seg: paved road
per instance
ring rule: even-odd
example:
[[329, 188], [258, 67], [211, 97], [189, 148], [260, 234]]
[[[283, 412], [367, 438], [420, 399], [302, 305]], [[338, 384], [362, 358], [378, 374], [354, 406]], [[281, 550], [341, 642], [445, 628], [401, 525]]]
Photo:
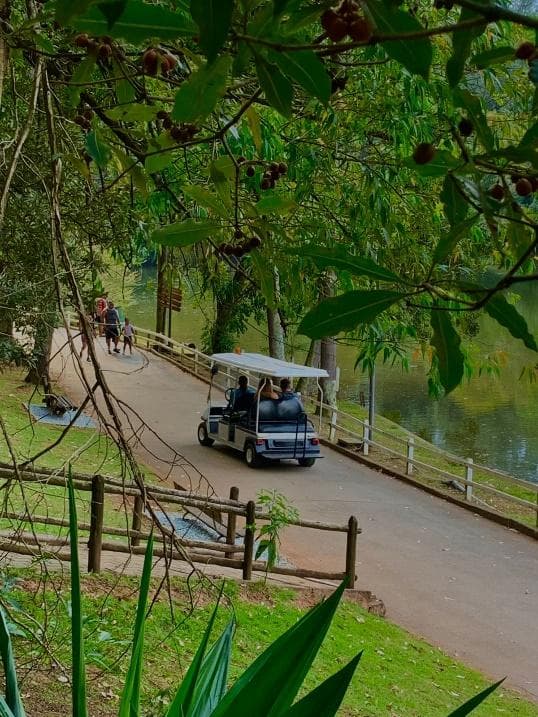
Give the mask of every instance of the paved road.
[[[246, 467], [238, 455], [224, 448], [203, 448], [196, 441], [196, 427], [207, 396], [207, 386], [158, 358], [137, 353], [132, 358], [106, 354], [99, 342], [99, 355], [113, 391], [139, 414], [156, 433], [146, 430], [137, 439], [137, 454], [164, 476], [171, 472], [166, 463], [178, 451], [201, 471], [219, 495], [226, 496], [231, 485], [239, 486], [241, 499], [254, 498], [260, 489], [275, 489], [286, 495], [307, 519], [345, 523], [351, 513], [357, 515], [364, 533], [359, 537], [358, 587], [371, 590], [386, 603], [388, 618], [494, 678], [508, 675], [508, 682], [538, 702], [538, 544], [533, 540], [367, 468], [325, 448], [325, 458], [310, 469], [281, 464], [254, 471]], [[293, 563], [306, 567], [333, 570], [344, 569], [344, 535], [290, 528], [284, 539], [284, 555]], [[82, 386], [70, 358], [62, 357], [54, 367], [66, 390], [74, 397], [82, 396]], [[169, 477], [184, 482], [199, 482], [203, 491], [208, 486], [189, 465], [175, 465]], [[134, 429], [139, 425], [138, 419], [131, 413]], [[156, 434], [171, 447], [163, 445]]]

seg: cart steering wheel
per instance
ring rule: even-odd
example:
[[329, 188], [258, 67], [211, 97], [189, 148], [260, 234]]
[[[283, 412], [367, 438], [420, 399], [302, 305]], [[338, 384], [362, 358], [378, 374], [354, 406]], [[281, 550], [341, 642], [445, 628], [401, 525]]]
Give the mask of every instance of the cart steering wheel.
[[234, 389], [230, 387], [225, 390], [225, 399], [229, 402], [227, 403], [231, 403], [234, 392]]

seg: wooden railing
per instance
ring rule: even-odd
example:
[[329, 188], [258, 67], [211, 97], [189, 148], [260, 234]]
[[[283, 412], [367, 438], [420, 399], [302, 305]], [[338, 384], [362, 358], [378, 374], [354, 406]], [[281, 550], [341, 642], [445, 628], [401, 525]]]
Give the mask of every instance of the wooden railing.
[[[100, 572], [104, 552], [143, 554], [146, 548], [139, 543], [147, 540], [153, 526], [156, 544], [155, 556], [201, 564], [221, 566], [241, 570], [243, 580], [250, 580], [253, 572], [270, 573], [297, 577], [340, 581], [347, 577], [347, 588], [354, 588], [356, 580], [357, 537], [361, 530], [355, 517], [351, 516], [346, 525], [331, 524], [291, 518], [288, 525], [306, 529], [345, 533], [345, 569], [331, 572], [284, 565], [268, 565], [267, 561], [254, 559], [255, 538], [260, 524], [271, 520], [270, 513], [261, 509], [254, 501], [240, 502], [238, 489], [232, 486], [229, 499], [198, 494], [162, 486], [148, 485], [145, 490], [145, 504], [140, 502], [141, 492], [135, 483], [104, 476], [73, 473], [73, 484], [76, 492], [90, 492], [90, 523], [79, 523], [79, 529], [88, 533], [88, 572]], [[57, 537], [39, 533], [35, 527], [39, 525], [69, 528], [69, 521], [65, 518], [9, 511], [4, 506], [0, 519], [18, 522], [18, 528], [0, 536], [0, 551], [33, 555], [44, 546], [61, 548], [68, 546], [68, 534]], [[183, 537], [175, 528], [170, 514], [164, 507], [177, 506], [212, 528], [222, 538], [218, 540], [193, 540]], [[17, 477], [9, 464], [0, 464], [0, 479], [16, 486], [19, 481], [50, 486], [66, 487], [66, 475], [43, 468], [19, 472]], [[114, 496], [128, 502], [132, 512], [131, 527], [106, 526], [105, 521], [107, 499]], [[164, 519], [156, 526], [145, 507], [164, 512]], [[213, 518], [209, 524], [207, 515], [214, 515], [216, 511], [226, 516], [226, 522], [220, 525]], [[237, 519], [244, 519], [244, 525], [239, 536], [244, 542], [238, 543]], [[69, 553], [58, 550], [54, 553], [60, 560], [69, 560]], [[20, 525], [32, 525], [32, 531], [21, 530]], [[106, 538], [111, 536], [120, 539], [111, 541]]]

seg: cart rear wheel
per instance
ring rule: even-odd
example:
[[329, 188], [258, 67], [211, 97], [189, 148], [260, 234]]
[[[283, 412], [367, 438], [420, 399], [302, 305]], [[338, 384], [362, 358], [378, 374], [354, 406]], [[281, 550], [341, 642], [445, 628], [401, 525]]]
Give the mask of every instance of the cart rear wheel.
[[312, 467], [314, 464], [316, 459], [314, 458], [308, 457], [310, 458], [299, 458], [298, 460], [298, 464], [302, 467]]
[[244, 458], [246, 463], [248, 467], [252, 468], [256, 468], [260, 466], [261, 462], [261, 458], [256, 452], [255, 447], [253, 443], [249, 441], [245, 447], [244, 454]]
[[214, 439], [210, 438], [207, 431], [207, 427], [205, 422], [201, 422], [198, 427], [197, 434], [199, 443], [204, 446], [212, 446], [214, 443]]

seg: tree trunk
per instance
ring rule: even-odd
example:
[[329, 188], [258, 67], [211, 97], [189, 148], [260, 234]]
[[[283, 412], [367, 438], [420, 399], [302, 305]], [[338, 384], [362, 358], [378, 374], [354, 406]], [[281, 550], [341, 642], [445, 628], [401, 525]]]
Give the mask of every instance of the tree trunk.
[[284, 333], [280, 318], [280, 314], [277, 310], [267, 307], [267, 319], [268, 333], [269, 355], [274, 358], [281, 360], [285, 360]]
[[49, 368], [50, 358], [54, 328], [54, 317], [50, 317], [45, 316], [43, 321], [39, 322], [36, 331], [32, 356], [32, 365], [24, 381], [36, 385], [42, 384], [46, 392], [50, 392], [50, 379]]
[[167, 248], [163, 246], [158, 254], [157, 275], [157, 293], [156, 316], [156, 333], [165, 334], [166, 324], [166, 305], [160, 302], [160, 298], [166, 295], [168, 290], [168, 286], [166, 280], [166, 268], [168, 256], [168, 252]]
[[[329, 378], [320, 378], [320, 385], [323, 392], [323, 403], [333, 406], [336, 405], [336, 342], [334, 338], [326, 338], [321, 340], [320, 353], [320, 368], [325, 369], [329, 374]], [[319, 398], [321, 401], [321, 392]]]
[[[304, 364], [307, 366], [317, 367], [319, 364], [320, 342], [317, 340], [311, 340], [307, 355]], [[308, 379], [300, 378], [296, 385], [295, 390], [300, 393], [302, 393], [308, 388]]]
[[208, 341], [209, 345], [204, 348], [210, 353], [229, 352], [233, 350], [236, 338], [231, 328], [231, 324], [238, 309], [243, 288], [244, 280], [243, 274], [235, 273], [230, 278], [230, 282], [225, 291], [214, 291], [216, 306], [215, 318], [209, 336]]

